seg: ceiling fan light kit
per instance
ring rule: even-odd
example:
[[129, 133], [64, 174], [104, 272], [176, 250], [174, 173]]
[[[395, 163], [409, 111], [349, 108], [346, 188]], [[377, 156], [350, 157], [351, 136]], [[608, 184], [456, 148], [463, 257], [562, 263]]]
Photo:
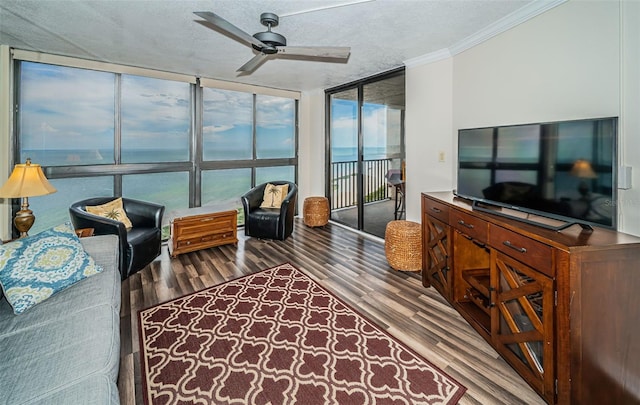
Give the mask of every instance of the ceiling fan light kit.
[[267, 27], [267, 31], [257, 33], [252, 36], [213, 12], [193, 12], [197, 15], [205, 20], [212, 25], [248, 45], [260, 53], [247, 62], [237, 70], [239, 72], [250, 73], [258, 67], [269, 56], [274, 55], [283, 54], [316, 60], [329, 62], [344, 61], [348, 60], [350, 53], [350, 47], [316, 47], [312, 46], [292, 47], [287, 47], [286, 38], [282, 35], [272, 31], [272, 28], [279, 25], [279, 18], [277, 14], [266, 12], [261, 14], [260, 19], [261, 23]]

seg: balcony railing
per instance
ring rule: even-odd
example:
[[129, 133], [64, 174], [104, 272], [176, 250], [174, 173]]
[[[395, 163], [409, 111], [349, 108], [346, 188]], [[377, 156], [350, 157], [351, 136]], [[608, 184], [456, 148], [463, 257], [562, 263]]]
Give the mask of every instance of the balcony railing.
[[[345, 162], [335, 162], [331, 164], [332, 193], [331, 204], [332, 210], [336, 209], [349, 207], [357, 205], [357, 161], [349, 161]], [[390, 198], [390, 192], [385, 177], [391, 165], [391, 159], [363, 160], [363, 171], [364, 199], [365, 203], [385, 200]]]

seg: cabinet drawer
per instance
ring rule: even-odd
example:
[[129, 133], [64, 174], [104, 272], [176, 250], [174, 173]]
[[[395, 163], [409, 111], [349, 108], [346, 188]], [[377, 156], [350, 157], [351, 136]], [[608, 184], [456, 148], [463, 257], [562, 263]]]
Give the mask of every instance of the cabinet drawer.
[[495, 225], [490, 225], [489, 234], [489, 240], [492, 247], [551, 277], [555, 277], [555, 270], [553, 267], [553, 248], [522, 235]]
[[487, 240], [488, 226], [488, 222], [458, 210], [452, 210], [451, 215], [451, 225], [453, 226], [464, 234], [469, 236], [479, 242], [486, 244]]
[[172, 235], [175, 239], [184, 236], [190, 237], [198, 234], [221, 232], [234, 229], [236, 224], [236, 213], [231, 211], [231, 214], [218, 214], [220, 213], [181, 218], [175, 219], [172, 224]]
[[180, 248], [191, 246], [196, 246], [202, 244], [210, 245], [211, 243], [224, 240], [228, 238], [233, 238], [233, 232], [231, 231], [222, 233], [210, 234], [178, 240], [177, 243], [177, 247]]
[[428, 198], [424, 198], [424, 209], [425, 213], [434, 217], [448, 224], [449, 218], [449, 206], [445, 204], [436, 201]]

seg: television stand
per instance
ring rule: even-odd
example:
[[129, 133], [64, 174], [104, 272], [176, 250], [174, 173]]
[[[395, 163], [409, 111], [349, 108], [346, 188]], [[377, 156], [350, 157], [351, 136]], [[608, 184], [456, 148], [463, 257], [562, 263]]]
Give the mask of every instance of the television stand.
[[[561, 225], [553, 225], [538, 221], [535, 221], [527, 218], [523, 218], [504, 212], [500, 210], [502, 207], [488, 203], [472, 200], [472, 209], [478, 211], [500, 216], [507, 218], [517, 220], [532, 225], [540, 227], [558, 232], [573, 226], [576, 225], [580, 225], [584, 231], [592, 232], [594, 228], [590, 225], [580, 221], [569, 221], [557, 219], [550, 215], [536, 214], [541, 217], [563, 222]], [[510, 208], [517, 212], [525, 212], [515, 209], [517, 208]]]
[[583, 232], [579, 229], [557, 232], [472, 208], [468, 200], [457, 198], [450, 192], [422, 193], [423, 261], [422, 282], [425, 287], [434, 287], [457, 311], [547, 403], [557, 405], [640, 404], [637, 379], [640, 374], [640, 321], [640, 272], [637, 265], [640, 260], [640, 238], [596, 226], [592, 232]]

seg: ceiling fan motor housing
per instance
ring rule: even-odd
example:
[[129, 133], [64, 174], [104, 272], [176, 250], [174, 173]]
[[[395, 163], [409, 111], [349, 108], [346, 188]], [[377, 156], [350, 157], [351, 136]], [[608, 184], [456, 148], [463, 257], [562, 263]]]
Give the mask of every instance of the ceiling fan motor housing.
[[253, 48], [266, 54], [272, 54], [277, 53], [276, 46], [286, 46], [286, 38], [282, 35], [271, 31], [271, 28], [279, 25], [279, 17], [273, 13], [262, 13], [260, 17], [260, 22], [268, 28], [268, 31], [256, 33], [252, 36], [267, 45], [267, 47], [259, 47], [252, 44]]
[[277, 52], [276, 46], [286, 46], [286, 38], [280, 34], [270, 31], [266, 31], [264, 32], [260, 32], [253, 35], [254, 37], [269, 46], [261, 48], [253, 45], [254, 49], [261, 51], [266, 54], [273, 53]]

